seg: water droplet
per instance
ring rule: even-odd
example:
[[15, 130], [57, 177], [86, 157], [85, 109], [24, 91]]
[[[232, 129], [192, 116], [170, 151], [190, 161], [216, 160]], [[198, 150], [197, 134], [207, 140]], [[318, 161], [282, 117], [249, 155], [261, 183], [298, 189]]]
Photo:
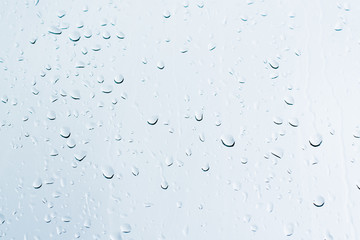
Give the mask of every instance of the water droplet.
[[205, 172], [209, 171], [210, 167], [208, 163], [204, 164], [204, 166], [200, 169], [203, 169], [201, 170]]
[[233, 147], [235, 145], [235, 141], [233, 137], [230, 135], [223, 135], [221, 138], [221, 142], [222, 142], [224, 146], [229, 147]]
[[79, 100], [80, 98], [80, 92], [77, 90], [73, 90], [70, 92], [70, 96], [75, 100]]
[[170, 11], [166, 10], [166, 12], [165, 10], [163, 14], [164, 18], [170, 18], [171, 14]]
[[0, 213], [0, 225], [5, 223], [5, 216], [4, 215]]
[[132, 173], [134, 176], [138, 176], [139, 174], [139, 169], [135, 167], [132, 167]]
[[284, 99], [285, 103], [289, 105], [293, 105], [294, 103], [294, 98], [291, 96], [286, 96]]
[[120, 232], [116, 232], [118, 233], [112, 233], [110, 236], [110, 240], [123, 240], [123, 239]]
[[69, 35], [69, 39], [74, 42], [76, 42], [80, 40], [81, 36], [79, 32], [78, 31], [74, 31]]
[[318, 207], [322, 207], [325, 203], [325, 199], [321, 196], [317, 196], [314, 200], [313, 202], [314, 206]]
[[288, 122], [289, 122], [289, 124], [293, 127], [298, 127], [299, 123], [299, 122], [297, 118], [290, 118]]
[[150, 125], [155, 125], [158, 121], [158, 116], [155, 115], [153, 116], [149, 118], [148, 117], [147, 123]]
[[125, 34], [123, 32], [119, 31], [116, 33], [116, 36], [120, 39], [124, 39], [125, 38]]
[[173, 158], [171, 157], [166, 157], [165, 162], [165, 163], [167, 166], [171, 166], [174, 162]]
[[131, 225], [129, 224], [122, 224], [120, 227], [120, 231], [124, 233], [130, 233], [131, 231]]
[[70, 129], [66, 127], [64, 127], [60, 129], [60, 135], [64, 138], [68, 138], [71, 134]]
[[53, 111], [49, 111], [47, 114], [47, 118], [50, 120], [55, 120], [56, 118], [56, 113]]
[[107, 179], [112, 179], [114, 175], [114, 171], [112, 167], [108, 166], [104, 166], [102, 169], [103, 176]]
[[74, 148], [76, 145], [76, 143], [74, 139], [68, 139], [66, 143], [69, 148]]
[[283, 121], [280, 117], [274, 117], [273, 120], [274, 123], [278, 125], [280, 125], [284, 122]]
[[114, 82], [117, 84], [119, 84], [123, 83], [124, 79], [123, 75], [120, 74], [118, 75], [114, 78]]
[[86, 152], [84, 151], [80, 151], [82, 152], [75, 153], [74, 156], [77, 161], [82, 161], [86, 156]]
[[84, 36], [85, 38], [89, 38], [92, 37], [92, 31], [90, 29], [86, 29], [84, 32]]
[[48, 31], [48, 32], [52, 34], [59, 35], [62, 33], [61, 29], [59, 29], [59, 28], [55, 26], [51, 26]]
[[215, 43], [210, 43], [208, 46], [208, 50], [211, 51], [215, 49], [216, 47]]
[[293, 235], [294, 231], [294, 225], [291, 223], [289, 223], [285, 225], [284, 228], [284, 233], [286, 236], [290, 236]]
[[71, 221], [71, 217], [69, 216], [64, 216], [60, 219], [64, 222], [70, 222]]
[[271, 150], [271, 154], [275, 156], [276, 157], [281, 159], [283, 156], [283, 150], [279, 148], [275, 148]]
[[195, 115], [195, 119], [198, 121], [202, 121], [203, 119], [203, 113], [201, 112], [196, 112]]
[[37, 178], [35, 181], [34, 179], [33, 186], [36, 190], [37, 189], [41, 188], [42, 184], [42, 179], [41, 178]]
[[320, 146], [322, 142], [322, 136], [319, 134], [315, 134], [313, 135], [309, 138], [309, 142], [311, 146], [316, 147]]
[[63, 10], [59, 10], [57, 13], [57, 15], [59, 18], [63, 18], [66, 14], [67, 13]]
[[164, 69], [165, 66], [163, 61], [159, 61], [157, 64], [157, 68], [161, 70]]
[[169, 186], [167, 182], [168, 181], [163, 180], [161, 183], [161, 188], [165, 190], [167, 190]]
[[278, 69], [279, 68], [279, 64], [276, 60], [272, 59], [273, 60], [269, 60], [269, 65], [274, 69]]
[[249, 160], [245, 157], [242, 157], [240, 160], [242, 164], [246, 164], [248, 161]]
[[353, 136], [356, 138], [360, 138], [360, 129], [355, 129], [353, 133]]

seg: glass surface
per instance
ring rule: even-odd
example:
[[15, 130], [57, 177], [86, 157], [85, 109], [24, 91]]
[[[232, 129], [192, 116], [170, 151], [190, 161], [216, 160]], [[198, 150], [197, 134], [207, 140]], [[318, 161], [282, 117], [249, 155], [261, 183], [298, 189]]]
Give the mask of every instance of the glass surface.
[[300, 240], [311, 239], [360, 239], [360, 177], [359, 173], [360, 133], [360, 75], [360, 1], [306, 0], [210, 0], [206, 1], [134, 0], [0, 0], [0, 239], [110, 239], [114, 240], [183, 239], [245, 240], [288, 239]]

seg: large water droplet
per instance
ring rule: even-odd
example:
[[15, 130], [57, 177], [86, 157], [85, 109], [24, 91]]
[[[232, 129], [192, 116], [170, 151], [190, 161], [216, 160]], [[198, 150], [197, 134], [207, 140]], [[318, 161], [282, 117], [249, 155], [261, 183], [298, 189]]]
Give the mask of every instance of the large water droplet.
[[114, 171], [112, 167], [110, 166], [104, 166], [102, 169], [103, 176], [107, 179], [112, 179], [114, 175]]
[[69, 39], [74, 42], [76, 42], [80, 40], [81, 36], [79, 32], [77, 31], [73, 31], [73, 32], [69, 34]]
[[124, 225], [123, 223], [120, 227], [121, 232], [126, 233], [130, 233], [131, 231], [131, 225], [126, 223]]
[[317, 196], [314, 200], [313, 202], [314, 206], [318, 207], [322, 207], [325, 203], [325, 199], [321, 196]]
[[158, 116], [155, 115], [153, 116], [149, 118], [148, 117], [147, 123], [150, 125], [155, 125], [158, 121]]
[[221, 142], [222, 142], [224, 146], [229, 147], [233, 147], [235, 145], [235, 141], [233, 137], [230, 135], [223, 135], [221, 138]]
[[34, 188], [37, 189], [41, 188], [42, 184], [42, 179], [40, 178], [38, 178], [34, 180], [33, 185]]
[[309, 138], [309, 142], [311, 146], [316, 147], [320, 146], [322, 142], [322, 136], [319, 134], [315, 134], [313, 135]]
[[61, 29], [59, 29], [59, 28], [55, 26], [51, 26], [48, 31], [49, 33], [53, 34], [58, 35], [62, 33]]
[[60, 134], [63, 138], [67, 138], [70, 137], [71, 133], [69, 128], [65, 127], [64, 127], [60, 129]]
[[286, 236], [290, 236], [293, 235], [294, 231], [294, 225], [291, 223], [289, 223], [285, 225], [284, 228], [284, 233]]
[[114, 82], [117, 84], [119, 84], [123, 83], [124, 79], [123, 75], [120, 74], [118, 75], [114, 78]]

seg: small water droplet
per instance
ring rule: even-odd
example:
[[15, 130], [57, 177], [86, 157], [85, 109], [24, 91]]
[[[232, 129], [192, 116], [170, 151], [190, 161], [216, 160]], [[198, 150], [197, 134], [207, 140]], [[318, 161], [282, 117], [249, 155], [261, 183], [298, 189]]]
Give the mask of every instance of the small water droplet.
[[0, 224], [4, 224], [5, 222], [5, 216], [4, 215], [0, 213]]

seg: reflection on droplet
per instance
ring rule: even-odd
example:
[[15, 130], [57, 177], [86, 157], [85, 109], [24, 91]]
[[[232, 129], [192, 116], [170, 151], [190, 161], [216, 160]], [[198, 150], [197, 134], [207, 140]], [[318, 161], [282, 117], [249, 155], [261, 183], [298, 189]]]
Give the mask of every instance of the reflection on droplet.
[[314, 206], [318, 207], [322, 207], [325, 203], [325, 199], [321, 196], [317, 196], [314, 200], [313, 202]]
[[235, 141], [233, 137], [230, 135], [223, 135], [221, 138], [221, 142], [222, 142], [224, 146], [229, 147], [233, 147], [235, 145]]

